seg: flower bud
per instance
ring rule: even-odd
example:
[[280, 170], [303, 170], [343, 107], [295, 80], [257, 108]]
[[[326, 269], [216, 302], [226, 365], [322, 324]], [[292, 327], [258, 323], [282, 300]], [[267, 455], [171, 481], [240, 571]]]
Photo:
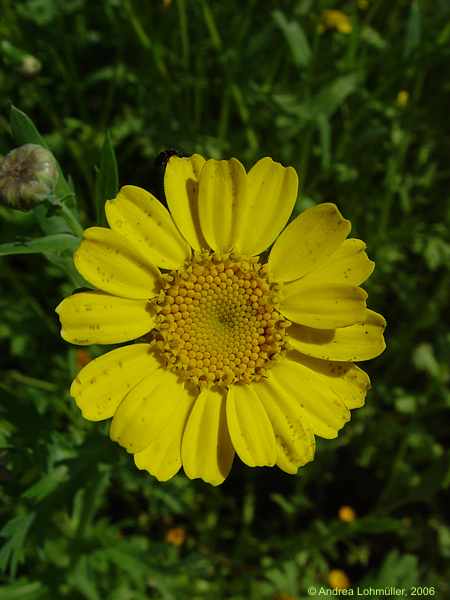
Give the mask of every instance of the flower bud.
[[356, 518], [356, 513], [352, 507], [350, 506], [344, 505], [342, 506], [341, 506], [338, 512], [338, 516], [341, 521], [349, 523], [354, 521]]
[[341, 33], [346, 34], [351, 33], [352, 29], [352, 23], [350, 19], [346, 14], [339, 10], [331, 10], [324, 10], [321, 15], [321, 25], [323, 29], [334, 29]]
[[0, 163], [0, 200], [9, 206], [21, 210], [28, 210], [45, 199], [55, 188], [59, 175], [56, 161], [51, 152], [43, 147], [35, 144], [26, 144], [9, 152]]
[[22, 60], [19, 67], [20, 73], [26, 77], [31, 78], [39, 74], [42, 68], [42, 62], [33, 55], [25, 55]]
[[186, 530], [182, 527], [176, 527], [169, 529], [166, 533], [166, 542], [173, 545], [177, 546], [181, 546], [185, 542], [186, 536]]
[[409, 92], [403, 89], [398, 92], [398, 93], [396, 101], [397, 105], [401, 108], [402, 108], [406, 107], [409, 101]]
[[23, 50], [13, 45], [8, 40], [2, 40], [0, 43], [0, 54], [7, 65], [12, 65], [23, 75], [27, 77], [32, 77], [38, 74], [42, 68], [42, 64], [39, 59]]
[[334, 589], [348, 589], [350, 586], [350, 581], [347, 575], [343, 570], [337, 569], [332, 569], [328, 576], [328, 582], [330, 587]]

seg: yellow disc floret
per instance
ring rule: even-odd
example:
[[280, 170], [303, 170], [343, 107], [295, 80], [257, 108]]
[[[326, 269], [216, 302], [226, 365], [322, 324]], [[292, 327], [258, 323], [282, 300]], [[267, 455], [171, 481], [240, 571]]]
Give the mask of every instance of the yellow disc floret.
[[261, 379], [270, 363], [284, 348], [285, 329], [289, 324], [275, 308], [275, 291], [267, 280], [264, 270], [256, 258], [220, 257], [202, 254], [181, 271], [174, 271], [165, 276], [165, 282], [157, 304], [158, 313], [156, 343], [162, 359], [167, 366], [195, 384], [216, 384], [247, 383]]

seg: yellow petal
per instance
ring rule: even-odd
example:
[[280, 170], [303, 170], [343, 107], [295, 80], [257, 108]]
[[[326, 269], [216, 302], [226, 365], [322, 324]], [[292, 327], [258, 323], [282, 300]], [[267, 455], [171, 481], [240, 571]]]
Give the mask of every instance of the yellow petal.
[[339, 376], [335, 376], [331, 381], [331, 386], [333, 390], [342, 400], [348, 409], [354, 409], [362, 407], [365, 402], [365, 398], [370, 387], [370, 380], [367, 373], [352, 363], [340, 363], [326, 362], [326, 368], [335, 375], [340, 371]]
[[346, 239], [340, 246], [323, 265], [310, 272], [303, 278], [304, 282], [309, 284], [316, 283], [340, 283], [350, 285], [359, 285], [369, 278], [374, 269], [375, 263], [369, 259], [365, 251], [366, 245], [362, 240], [356, 239]]
[[83, 277], [96, 287], [108, 293], [127, 298], [145, 299], [153, 297], [159, 292], [160, 274], [156, 267], [133, 249], [122, 236], [107, 228], [94, 227], [85, 230], [83, 240], [74, 255], [74, 264]]
[[326, 361], [318, 361], [296, 353], [292, 353], [287, 357], [279, 360], [270, 370], [268, 374], [268, 381], [270, 385], [279, 390], [280, 395], [286, 395], [297, 400], [300, 409], [303, 413], [305, 423], [310, 426], [314, 434], [326, 438], [335, 438], [338, 432], [350, 418], [350, 413], [344, 402], [336, 392], [333, 386], [334, 380], [343, 374], [350, 367], [345, 363], [336, 363], [331, 366], [336, 368], [336, 376]]
[[164, 177], [164, 186], [166, 199], [174, 221], [184, 237], [194, 249], [198, 251], [208, 246], [202, 234], [200, 224], [198, 202], [198, 185], [200, 173], [205, 161], [201, 155], [195, 154], [187, 158], [172, 155], [167, 164]]
[[128, 392], [147, 375], [158, 368], [159, 364], [150, 350], [150, 344], [134, 344], [115, 349], [89, 362], [78, 374], [74, 380], [70, 389], [70, 394], [75, 398], [75, 402], [81, 410], [84, 418], [94, 421], [98, 421], [112, 417], [118, 406]]
[[272, 281], [291, 281], [303, 276], [322, 265], [338, 248], [350, 232], [351, 226], [350, 222], [344, 219], [335, 205], [330, 203], [323, 203], [306, 210], [290, 223], [277, 239], [271, 251], [268, 262], [269, 273]]
[[62, 325], [61, 334], [62, 338], [71, 343], [79, 345], [120, 343], [138, 338], [151, 330], [154, 325], [154, 319], [151, 309], [147, 300], [137, 300], [121, 298], [100, 292], [94, 291], [90, 292], [81, 292], [65, 298], [55, 309], [59, 316]]
[[240, 205], [236, 224], [237, 228], [234, 247], [239, 253], [247, 255], [257, 255], [269, 247], [286, 224], [296, 201], [298, 189], [298, 178], [295, 170], [291, 167], [285, 167], [267, 157], [260, 160], [252, 167], [247, 176], [247, 197], [245, 202]]
[[164, 269], [177, 269], [183, 266], [185, 261], [190, 258], [191, 252], [189, 245], [180, 234], [167, 210], [152, 194], [141, 188], [134, 186], [123, 186], [114, 200], [108, 200], [105, 204], [105, 211], [110, 227], [125, 238], [129, 244], [136, 248], [139, 253], [147, 257], [149, 261]]
[[321, 329], [329, 329], [348, 326], [366, 320], [366, 305], [367, 293], [361, 288], [339, 284], [317, 284], [307, 285], [306, 278], [284, 286], [282, 292], [282, 298], [279, 305], [280, 312], [290, 320], [300, 324]]
[[175, 475], [181, 467], [181, 453], [182, 437], [188, 415], [194, 401], [194, 397], [188, 395], [184, 395], [179, 400], [177, 407], [170, 420], [157, 431], [153, 431], [153, 436], [151, 442], [145, 449], [140, 451], [134, 455], [135, 464], [140, 469], [146, 470], [160, 481], [166, 481]]
[[262, 403], [274, 430], [277, 452], [276, 464], [284, 471], [290, 473], [296, 473], [299, 467], [314, 459], [315, 440], [311, 429], [303, 417], [303, 412], [300, 408], [297, 399], [282, 392], [267, 379], [251, 385]]
[[234, 456], [234, 451], [230, 438], [226, 418], [226, 407], [224, 393], [208, 389], [203, 389], [196, 401], [189, 416], [183, 436], [182, 447], [182, 461], [184, 470], [190, 479], [200, 478], [213, 485], [218, 485], [224, 481], [230, 471]]
[[386, 324], [385, 318], [368, 308], [365, 322], [338, 329], [316, 329], [296, 324], [292, 324], [287, 330], [289, 344], [295, 349], [307, 355], [325, 360], [348, 361], [357, 361], [366, 360], [376, 357], [384, 351], [385, 345], [383, 334]]
[[246, 174], [244, 168], [239, 161], [234, 158], [230, 160], [207, 160], [200, 174], [199, 189], [199, 213], [202, 232], [210, 248], [217, 252], [226, 252], [231, 250], [236, 232], [236, 221], [240, 206], [245, 202], [246, 192]]
[[346, 362], [327, 361], [306, 356], [298, 352], [294, 351], [289, 353], [288, 357], [296, 363], [300, 364], [309, 369], [318, 381], [320, 380], [324, 386], [329, 386], [330, 388], [349, 409], [358, 408], [363, 406], [366, 394], [370, 387], [370, 379], [364, 371], [352, 363]]
[[273, 428], [262, 404], [255, 392], [247, 385], [237, 385], [229, 387], [226, 407], [228, 428], [233, 445], [241, 460], [249, 466], [274, 466], [277, 452]]
[[131, 452], [136, 453], [144, 449], [156, 438], [162, 430], [167, 428], [167, 433], [171, 435], [171, 423], [175, 421], [177, 412], [191, 397], [174, 373], [161, 368], [153, 372], [139, 383], [126, 397], [115, 412], [110, 431], [110, 437]]

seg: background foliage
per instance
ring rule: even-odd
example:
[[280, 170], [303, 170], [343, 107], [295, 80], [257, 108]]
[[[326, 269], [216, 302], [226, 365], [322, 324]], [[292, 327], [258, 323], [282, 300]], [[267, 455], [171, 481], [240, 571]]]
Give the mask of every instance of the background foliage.
[[[69, 599], [110, 600], [207, 598], [254, 599], [306, 598], [309, 585], [327, 586], [331, 569], [343, 569], [353, 586], [435, 586], [437, 598], [448, 598], [450, 535], [448, 523], [449, 453], [445, 443], [448, 437], [450, 335], [445, 310], [449, 286], [450, 137], [443, 135], [450, 104], [450, 86], [442, 75], [450, 60], [450, 6], [447, 0], [347, 0], [152, 1], [122, 0], [0, 0], [0, 153], [6, 154], [15, 144], [10, 132], [9, 111], [12, 103], [31, 116], [74, 185], [84, 227], [97, 221], [102, 184], [97, 174], [107, 127], [118, 158], [120, 184], [133, 183], [161, 193], [161, 170], [153, 160], [160, 151], [173, 147], [189, 154], [197, 150], [211, 157], [237, 156], [248, 166], [265, 154], [299, 169], [302, 189], [296, 211], [320, 201], [334, 201], [353, 224], [353, 235], [364, 238], [378, 266], [367, 287], [372, 307], [386, 316], [388, 349], [383, 356], [366, 365], [374, 384], [365, 408], [357, 411], [338, 439], [319, 443], [316, 460], [292, 477], [274, 469], [250, 469], [236, 462], [230, 478], [217, 489], [181, 476], [163, 485], [135, 469], [128, 455], [107, 440], [107, 425], [84, 422], [67, 394], [71, 379], [89, 356], [60, 340], [54, 308], [76, 285], [68, 251], [1, 258], [0, 532], [1, 600]], [[0, 244], [40, 234], [35, 215], [0, 207]], [[323, 26], [322, 10], [340, 9], [350, 18], [351, 32], [343, 33]], [[352, 506], [358, 516], [350, 524], [337, 518], [340, 505]], [[35, 56], [34, 74], [26, 55]], [[91, 357], [103, 350], [90, 348]]]

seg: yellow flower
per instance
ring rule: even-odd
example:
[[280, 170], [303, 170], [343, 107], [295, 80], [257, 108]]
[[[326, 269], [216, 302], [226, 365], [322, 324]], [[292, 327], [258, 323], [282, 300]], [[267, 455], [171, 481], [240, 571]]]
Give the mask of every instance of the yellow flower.
[[356, 514], [353, 508], [349, 506], [345, 505], [340, 507], [338, 514], [340, 520], [348, 523], [353, 522], [356, 518]]
[[338, 589], [346, 589], [350, 587], [350, 581], [347, 575], [343, 570], [338, 569], [334, 569], [330, 571], [328, 578], [328, 582], [331, 588]]
[[[70, 391], [85, 418], [96, 421], [113, 417], [109, 436], [133, 454], [136, 465], [163, 481], [171, 478], [183, 466], [186, 475], [218, 486], [230, 472], [235, 452], [247, 466], [277, 466], [287, 473], [296, 473], [299, 467], [313, 459], [315, 435], [332, 439], [350, 418], [350, 410], [363, 405], [370, 378], [352, 362], [372, 358], [384, 351], [383, 331], [386, 323], [382, 316], [366, 308], [367, 293], [358, 286], [370, 276], [375, 264], [367, 258], [363, 241], [347, 238], [351, 227], [334, 204], [324, 203], [308, 209], [286, 226], [297, 197], [298, 179], [295, 170], [263, 157], [247, 172], [238, 160], [207, 160], [197, 154], [187, 158], [171, 157], [166, 167], [164, 185], [169, 211], [152, 194], [134, 186], [124, 186], [114, 200], [107, 200], [105, 207], [109, 228], [90, 227], [74, 256], [75, 267], [97, 290], [77, 293], [63, 300], [56, 309], [62, 322], [62, 338], [77, 345], [122, 343], [140, 338], [138, 342], [115, 349], [85, 365], [74, 381]], [[267, 259], [259, 256], [273, 244]]]
[[186, 530], [182, 527], [176, 527], [174, 528], [170, 528], [166, 533], [165, 539], [167, 543], [177, 546], [181, 546], [185, 542], [186, 536]]
[[409, 92], [406, 90], [400, 90], [397, 96], [396, 102], [399, 107], [402, 108], [406, 107], [409, 101]]
[[321, 15], [321, 24], [324, 29], [336, 29], [339, 33], [349, 34], [352, 30], [352, 26], [351, 21], [347, 15], [341, 11], [337, 10], [324, 10]]

